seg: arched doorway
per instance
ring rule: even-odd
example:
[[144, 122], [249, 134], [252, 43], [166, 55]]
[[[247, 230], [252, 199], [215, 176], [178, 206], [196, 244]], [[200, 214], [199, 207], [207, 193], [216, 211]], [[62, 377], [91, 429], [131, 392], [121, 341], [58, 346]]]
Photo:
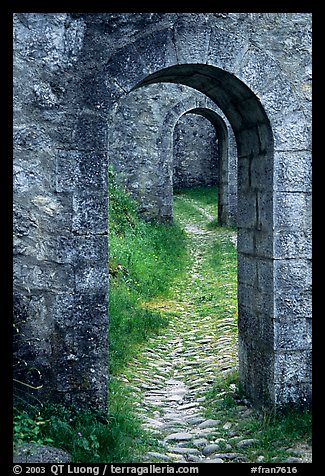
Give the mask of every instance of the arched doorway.
[[216, 153], [218, 157], [216, 160], [218, 169], [217, 173], [218, 181], [218, 221], [220, 225], [236, 225], [237, 215], [237, 150], [234, 135], [232, 129], [227, 121], [221, 115], [219, 109], [208, 106], [198, 105], [198, 107], [191, 108], [184, 114], [193, 114], [204, 117], [210, 122], [214, 129], [217, 137], [218, 144]]
[[277, 400], [275, 388], [278, 379], [277, 368], [282, 359], [274, 347], [274, 278], [273, 235], [274, 231], [273, 220], [273, 169], [274, 141], [270, 122], [257, 96], [241, 81], [233, 75], [217, 67], [199, 64], [185, 64], [170, 67], [151, 74], [137, 84], [133, 89], [157, 82], [180, 83], [194, 88], [205, 94], [218, 105], [229, 121], [235, 134], [238, 153], [238, 214], [237, 218], [238, 234], [238, 292], [239, 314], [238, 318], [239, 338], [239, 363], [241, 383], [246, 393], [256, 405], [271, 405]]
[[174, 129], [173, 140], [174, 145], [173, 150], [173, 189], [186, 188], [190, 188], [196, 186], [216, 186], [219, 180], [218, 169], [219, 160], [217, 132], [209, 120], [197, 114], [190, 112], [186, 112], [178, 121]]
[[[229, 18], [220, 26], [215, 16], [175, 19], [170, 23], [165, 19], [153, 28], [141, 17], [141, 29], [115, 43], [110, 35], [111, 15], [82, 15], [83, 30], [73, 65], [66, 58], [52, 66], [51, 56], [45, 57], [41, 69], [32, 69], [28, 55], [19, 67], [19, 88], [31, 88], [28, 95], [21, 97], [25, 124], [31, 122], [29, 112], [47, 108], [35, 118], [49, 130], [45, 159], [36, 143], [28, 154], [37, 158], [39, 180], [33, 183], [28, 201], [25, 194], [28, 167], [20, 160], [28, 150], [25, 140], [18, 144], [17, 162], [23, 167], [18, 180], [16, 202], [19, 206], [18, 223], [31, 202], [36, 216], [41, 216], [41, 225], [33, 238], [35, 243], [49, 242], [49, 253], [44, 257], [41, 247], [28, 247], [30, 237], [22, 229], [20, 247], [15, 257], [15, 288], [19, 300], [33, 303], [28, 323], [30, 334], [46, 344], [46, 348], [35, 347], [36, 364], [45, 369], [44, 395], [57, 400], [107, 405], [107, 297], [108, 283], [107, 260], [107, 151], [111, 138], [111, 117], [122, 98], [141, 86], [161, 82], [183, 84], [198, 90], [217, 103], [228, 119], [235, 134], [238, 151], [238, 218], [240, 346], [241, 378], [246, 392], [257, 405], [285, 405], [290, 402], [309, 404], [311, 397], [311, 292], [310, 173], [311, 149], [308, 105], [301, 95], [305, 86], [301, 75], [296, 85], [283, 62], [272, 60], [273, 50], [268, 46], [269, 32], [261, 33], [262, 43], [257, 46], [247, 18], [241, 17], [244, 35], [235, 32]], [[38, 23], [32, 22], [29, 37], [22, 36], [32, 47], [22, 49], [32, 55], [35, 32], [49, 47], [57, 36], [45, 36]], [[36, 98], [30, 80], [35, 75], [44, 84]], [[303, 64], [297, 49], [290, 65], [291, 71]], [[63, 37], [67, 40], [65, 18], [57, 17]], [[61, 65], [71, 81], [62, 83]], [[51, 21], [47, 27], [51, 32], [55, 26]]]

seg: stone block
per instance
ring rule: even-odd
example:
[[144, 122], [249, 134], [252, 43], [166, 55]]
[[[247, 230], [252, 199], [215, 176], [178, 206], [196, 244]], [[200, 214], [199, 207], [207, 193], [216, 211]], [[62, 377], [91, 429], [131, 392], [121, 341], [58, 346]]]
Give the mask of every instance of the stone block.
[[243, 283], [249, 284], [251, 286], [255, 286], [257, 283], [257, 261], [255, 257], [250, 256], [239, 253], [238, 256], [238, 273], [239, 281]]
[[70, 193], [55, 194], [51, 192], [45, 191], [41, 194], [33, 195], [33, 199], [27, 193], [26, 198], [23, 194], [19, 197], [22, 202], [24, 198], [28, 200], [29, 206], [23, 213], [28, 215], [28, 220], [33, 224], [35, 240], [51, 241], [54, 235], [61, 233], [63, 234], [71, 232], [72, 212], [72, 198]]
[[30, 196], [42, 193], [46, 190], [50, 193], [55, 189], [55, 157], [51, 150], [43, 150], [41, 149], [36, 151], [26, 150], [15, 150], [15, 156], [13, 164], [13, 189], [15, 196], [15, 203], [17, 203], [18, 195], [16, 194], [23, 194], [26, 192], [30, 193]]
[[77, 292], [104, 292], [108, 287], [108, 264], [102, 263], [95, 266], [94, 264], [90, 265], [91, 264], [79, 265], [75, 270], [75, 283]]
[[240, 307], [238, 315], [238, 331], [242, 338], [251, 339], [254, 335], [254, 344], [257, 347], [262, 347], [270, 351], [273, 349], [274, 333], [274, 325], [273, 321], [272, 316], [267, 315], [259, 311], [245, 308], [246, 307]]
[[72, 267], [68, 264], [59, 264], [27, 260], [20, 262], [15, 262], [14, 264], [13, 275], [16, 283], [18, 281], [23, 288], [35, 291], [50, 291], [55, 292], [74, 291], [74, 273]]
[[310, 194], [299, 192], [275, 192], [274, 199], [274, 225], [276, 230], [291, 230], [289, 231], [297, 230], [301, 231], [303, 230], [308, 231], [311, 227], [311, 198]]
[[272, 259], [267, 260], [259, 259], [257, 261], [257, 286], [261, 291], [265, 292], [269, 292], [273, 289], [274, 285], [274, 263]]
[[98, 329], [102, 329], [102, 332], [106, 335], [105, 325], [108, 319], [107, 313], [108, 291], [108, 287], [104, 287], [106, 288], [101, 292], [92, 293], [82, 292], [75, 296], [75, 321], [79, 326], [83, 323], [87, 323], [93, 326]]
[[285, 152], [279, 151], [275, 151], [274, 158], [275, 167], [274, 170], [274, 184], [275, 190], [285, 192], [311, 192], [312, 188], [312, 164], [311, 153], [308, 151], [295, 152], [289, 151]]
[[106, 152], [107, 146], [107, 137], [108, 129], [107, 122], [104, 118], [97, 114], [92, 112], [83, 112], [79, 117], [76, 126], [75, 137], [75, 141], [76, 147], [80, 150], [91, 150], [102, 151]]
[[[259, 315], [249, 307], [246, 307], [243, 303], [248, 299], [243, 298], [239, 306], [238, 315], [238, 332], [241, 337], [248, 336], [257, 335], [259, 327]], [[251, 305], [250, 301], [248, 304]]]
[[250, 182], [252, 187], [257, 190], [262, 191], [269, 192], [269, 193], [273, 192], [273, 162], [272, 158], [267, 155], [258, 154], [259, 155], [252, 157], [250, 165]]
[[261, 191], [257, 193], [257, 200], [256, 204], [257, 210], [257, 229], [262, 230], [268, 231], [271, 233], [273, 230], [273, 193], [268, 191]]
[[274, 136], [274, 146], [275, 150], [286, 151], [290, 151], [294, 150], [298, 151], [305, 150], [311, 150], [311, 123], [307, 119], [303, 111], [296, 110], [290, 111], [286, 114], [282, 114], [272, 120], [271, 123]]
[[[150, 67], [157, 71], [177, 63], [177, 58], [174, 37], [174, 33], [172, 29], [168, 28], [149, 34], [135, 42], [134, 45], [135, 49], [142, 59], [144, 72], [152, 73], [153, 72]], [[156, 54], [156, 50], [152, 46], [154, 43], [158, 49], [162, 54], [158, 56]]]
[[76, 265], [89, 262], [92, 263], [108, 263], [108, 240], [106, 235], [84, 235], [80, 236], [62, 235], [52, 239], [55, 241], [55, 250], [53, 260], [60, 263], [70, 263]]
[[305, 318], [312, 318], [312, 297], [311, 292], [302, 292], [292, 293], [288, 294], [278, 289], [274, 296], [275, 316], [280, 317], [288, 318], [293, 319], [304, 317]]
[[13, 142], [16, 148], [26, 151], [26, 150], [30, 150], [34, 151], [37, 149], [38, 151], [43, 150], [47, 151], [51, 144], [51, 140], [46, 132], [46, 129], [42, 126], [36, 123], [32, 124], [25, 124], [19, 125], [14, 126], [13, 131]]
[[108, 239], [107, 235], [96, 235], [94, 236], [84, 236], [76, 237], [76, 243], [77, 257], [80, 262], [103, 263], [107, 264], [108, 260]]
[[273, 252], [274, 254], [273, 248], [274, 244], [273, 243], [273, 230], [269, 229], [263, 229], [261, 230], [254, 230], [255, 246], [256, 251], [256, 255], [259, 257], [266, 258], [273, 258]]
[[121, 93], [121, 89], [114, 85], [107, 73], [104, 66], [100, 72], [99, 70], [95, 76], [92, 71], [90, 74], [85, 74], [78, 86], [80, 98], [80, 103], [83, 107], [104, 113], [109, 112], [111, 107], [119, 98]]
[[311, 346], [311, 339], [310, 328], [308, 322], [311, 320], [302, 318], [290, 319], [286, 319], [284, 318], [280, 320], [275, 320], [274, 325], [274, 335], [275, 349], [292, 350], [290, 351], [299, 350], [309, 350]]
[[136, 86], [139, 81], [145, 78], [149, 72], [145, 65], [137, 53], [133, 44], [128, 44], [111, 57], [106, 67], [106, 72], [111, 81], [117, 85], [122, 91], [129, 92], [134, 87]]
[[82, 152], [79, 158], [78, 177], [78, 181], [77, 185], [79, 189], [88, 191], [93, 190], [101, 190], [106, 194], [108, 186], [107, 179], [107, 172], [108, 166], [106, 153], [102, 152]]
[[274, 378], [276, 383], [283, 383], [287, 385], [304, 382], [308, 381], [307, 366], [307, 351], [288, 351], [275, 354]]
[[245, 193], [240, 190], [238, 194], [237, 217], [237, 226], [243, 229], [252, 229], [256, 228], [257, 222], [257, 197], [255, 192], [251, 190], [246, 190]]
[[303, 407], [310, 408], [312, 403], [312, 385], [310, 381], [308, 382], [295, 382], [292, 384], [289, 383], [283, 384], [283, 382], [274, 384], [274, 402], [277, 407], [286, 406], [292, 404]]
[[236, 72], [248, 47], [247, 39], [242, 36], [230, 34], [229, 32], [214, 26], [211, 30], [211, 35], [207, 64], [212, 64], [218, 67], [232, 72]]
[[278, 258], [287, 259], [293, 258], [312, 259], [312, 241], [311, 230], [307, 231], [303, 230], [280, 230], [275, 232], [274, 237], [274, 255], [275, 259], [280, 259]]
[[246, 191], [250, 191], [251, 187], [251, 158], [246, 156], [247, 157], [238, 157], [238, 193], [241, 194], [245, 192]]
[[238, 155], [239, 161], [241, 157], [258, 156], [261, 152], [259, 135], [256, 127], [252, 127], [251, 125], [247, 126], [245, 122], [245, 116], [241, 116], [242, 122], [240, 130], [236, 135], [237, 143]]
[[84, 32], [84, 22], [79, 19], [71, 21], [67, 13], [23, 13], [25, 24], [29, 26], [22, 28], [16, 28], [16, 47], [22, 56], [30, 58], [44, 67], [52, 71], [61, 72], [61, 68], [74, 61], [78, 58], [82, 44]]
[[91, 193], [87, 191], [85, 192], [81, 192], [73, 194], [73, 211], [72, 226], [73, 230], [79, 234], [94, 233], [107, 233], [108, 225], [108, 203], [107, 194], [102, 192], [95, 192]]
[[107, 396], [107, 355], [108, 351], [107, 336], [108, 324], [107, 307], [108, 297], [106, 288], [103, 293], [97, 292], [85, 293], [81, 292], [72, 294], [62, 293], [54, 296], [54, 303], [50, 311], [53, 318], [55, 329], [52, 340], [54, 370], [56, 374], [55, 392], [63, 393], [55, 397], [67, 402], [85, 405], [93, 404], [105, 405]]
[[64, 332], [70, 332], [72, 327], [74, 326], [74, 317], [77, 311], [77, 307], [75, 303], [76, 299], [76, 295], [68, 292], [61, 292], [53, 295], [53, 302], [51, 308], [51, 314], [53, 321], [53, 325], [60, 329]]
[[211, 30], [209, 25], [203, 25], [193, 24], [193, 28], [190, 27], [191, 23], [186, 22], [186, 23], [181, 22], [174, 25], [174, 35], [176, 47], [176, 54], [179, 64], [200, 63], [206, 64], [211, 34]]
[[239, 376], [242, 387], [245, 393], [256, 407], [260, 407], [264, 405], [271, 405], [273, 402], [273, 384], [274, 358], [272, 349], [266, 349], [262, 346], [260, 347], [255, 343], [253, 338], [248, 337], [243, 339], [239, 335]]
[[299, 294], [300, 292], [311, 291], [312, 283], [312, 274], [311, 261], [302, 259], [289, 259], [285, 260], [274, 260], [274, 278], [275, 290], [280, 289], [283, 293], [287, 292], [289, 296], [292, 294]]
[[[280, 80], [277, 66], [274, 60], [265, 52], [261, 51], [252, 45], [247, 45], [247, 49], [244, 56], [242, 58], [237, 73], [242, 81], [253, 91], [259, 91], [259, 96], [266, 94], [272, 91], [275, 99], [274, 88], [274, 84]], [[283, 90], [283, 84], [281, 81], [281, 88], [276, 90], [279, 95]], [[287, 102], [289, 95], [284, 93], [283, 97]], [[285, 88], [286, 93], [289, 91]]]
[[239, 310], [244, 307], [249, 310], [253, 313], [264, 314], [271, 316], [273, 315], [273, 288], [270, 289], [265, 292], [261, 290], [252, 284], [242, 283], [239, 279], [238, 286], [238, 306]]
[[59, 263], [67, 263], [71, 264], [75, 263], [76, 258], [78, 251], [76, 244], [76, 237], [72, 235], [69, 234], [65, 235], [61, 235], [53, 238], [55, 245], [53, 260]]
[[253, 255], [255, 254], [255, 232], [256, 231], [238, 227], [237, 232], [237, 247], [238, 253]]
[[57, 155], [56, 160], [56, 192], [72, 192], [75, 188], [77, 182], [79, 162], [80, 158], [80, 152], [73, 150], [60, 150]]
[[[238, 83], [238, 92], [239, 98], [238, 103], [236, 100], [236, 109], [244, 119], [244, 125], [247, 129], [243, 128], [244, 133], [251, 140], [251, 144], [255, 144], [251, 150], [264, 154], [272, 145], [272, 141], [270, 127], [267, 123], [267, 119], [264, 111], [256, 97], [252, 95], [246, 97], [246, 88]], [[241, 86], [245, 92], [243, 92], [240, 88]], [[241, 149], [240, 155], [242, 155], [242, 147]], [[257, 146], [257, 139], [258, 141], [258, 149]], [[254, 134], [254, 141], [253, 139]]]

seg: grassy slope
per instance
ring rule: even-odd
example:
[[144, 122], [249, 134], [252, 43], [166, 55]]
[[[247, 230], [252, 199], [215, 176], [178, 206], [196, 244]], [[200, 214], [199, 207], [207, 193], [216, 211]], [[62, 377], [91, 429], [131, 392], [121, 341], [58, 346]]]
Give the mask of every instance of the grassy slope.
[[[187, 253], [188, 242], [182, 229], [189, 221], [193, 225], [201, 223], [202, 209], [211, 216], [217, 217], [216, 191], [213, 187], [181, 191], [175, 195], [174, 206], [178, 224], [171, 226], [150, 225], [139, 219], [133, 202], [117, 188], [111, 175], [110, 188], [110, 350], [110, 407], [108, 415], [96, 412], [58, 406], [49, 406], [41, 408], [32, 408], [26, 413], [19, 409], [15, 413], [15, 443], [34, 441], [64, 448], [71, 453], [74, 462], [131, 462], [134, 455], [152, 444], [133, 415], [132, 403], [126, 389], [116, 378], [132, 357], [136, 356], [138, 351], [149, 335], [160, 334], [168, 324], [168, 315], [154, 307], [143, 306], [150, 301], [177, 298], [177, 292], [188, 292], [185, 272], [190, 259]], [[198, 284], [196, 295], [188, 298], [194, 300], [196, 312], [204, 314], [216, 312], [221, 316], [231, 316], [236, 306], [236, 252], [229, 238], [229, 230], [216, 227], [219, 238], [211, 248], [202, 265], [204, 280]], [[297, 442], [308, 442], [311, 436], [311, 413], [291, 412], [287, 416], [262, 415], [254, 414], [240, 422], [240, 430], [249, 438], [259, 435], [259, 448], [247, 448], [247, 455], [252, 462], [256, 454], [263, 455], [266, 461], [282, 457], [285, 448]], [[232, 375], [216, 384], [208, 395], [207, 416], [224, 420], [238, 422], [237, 403], [241, 398], [236, 375]], [[215, 228], [216, 220], [211, 220], [210, 229]], [[234, 340], [237, 331], [233, 328]]]

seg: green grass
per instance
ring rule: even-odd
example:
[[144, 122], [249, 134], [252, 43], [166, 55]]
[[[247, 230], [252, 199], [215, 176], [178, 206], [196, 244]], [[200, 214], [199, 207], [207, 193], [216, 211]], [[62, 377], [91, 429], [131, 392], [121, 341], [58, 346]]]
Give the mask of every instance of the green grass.
[[[214, 384], [207, 394], [207, 410], [206, 414], [208, 418], [213, 418], [232, 423], [232, 430], [235, 435], [245, 436], [245, 439], [257, 439], [255, 444], [244, 449], [242, 447], [241, 452], [247, 458], [247, 462], [256, 462], [256, 457], [260, 456], [264, 457], [264, 462], [282, 462], [289, 456], [286, 450], [298, 443], [311, 445], [312, 435], [312, 415], [311, 411], [290, 407], [283, 411], [259, 410], [251, 409], [250, 415], [243, 417], [239, 417], [239, 413], [244, 397], [239, 384], [237, 371], [221, 379]], [[227, 437], [227, 430], [224, 430], [224, 436]]]
[[110, 350], [110, 373], [114, 375], [122, 370], [132, 356], [136, 354], [141, 344], [146, 341], [149, 335], [157, 334], [169, 324], [167, 318], [156, 311], [145, 310], [143, 304], [149, 299], [160, 296], [168, 296], [172, 283], [184, 273], [189, 260], [186, 245], [186, 236], [180, 225], [163, 225], [148, 223], [138, 217], [135, 204], [121, 189], [117, 184], [113, 172], [110, 173], [109, 197], [110, 287], [110, 300], [109, 304], [110, 326], [109, 340]]
[[198, 204], [203, 207], [208, 207], [210, 206], [216, 210], [217, 210], [218, 190], [216, 186], [212, 186], [204, 187], [199, 186], [190, 188], [183, 189], [174, 189], [174, 194], [176, 199], [178, 195], [194, 200]]
[[[141, 429], [139, 421], [134, 417], [131, 403], [122, 386], [117, 381], [112, 381], [110, 390], [111, 398], [109, 413], [88, 409], [81, 409], [73, 406], [53, 405], [45, 405], [41, 408], [30, 407], [28, 413], [21, 411], [16, 413], [14, 430], [16, 437], [19, 431], [20, 439], [15, 442], [18, 446], [24, 443], [48, 444], [69, 452], [72, 456], [72, 461], [76, 463], [123, 462], [135, 461], [137, 453], [141, 454], [143, 446], [155, 448], [155, 441], [149, 440], [147, 434]], [[22, 429], [25, 433], [22, 438]]]

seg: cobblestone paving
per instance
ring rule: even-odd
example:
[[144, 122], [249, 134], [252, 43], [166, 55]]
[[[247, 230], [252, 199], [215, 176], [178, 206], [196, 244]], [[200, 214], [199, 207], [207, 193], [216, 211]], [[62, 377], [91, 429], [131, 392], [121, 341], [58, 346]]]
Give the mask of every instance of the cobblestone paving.
[[[248, 438], [236, 431], [236, 423], [224, 420], [206, 419], [205, 394], [217, 377], [235, 370], [237, 366], [237, 345], [236, 316], [234, 312], [228, 317], [219, 318], [214, 313], [203, 315], [197, 312], [194, 303], [202, 287], [202, 263], [210, 246], [216, 238], [216, 232], [204, 230], [204, 224], [212, 218], [207, 212], [201, 216], [203, 222], [183, 223], [191, 244], [192, 262], [186, 280], [175, 287], [173, 299], [147, 304], [154, 308], [161, 309], [170, 316], [170, 323], [164, 334], [150, 339], [138, 358], [131, 362], [121, 379], [127, 385], [136, 405], [136, 412], [143, 423], [143, 428], [150, 431], [160, 444], [161, 450], [148, 452], [143, 458], [143, 462], [179, 462], [222, 463], [247, 461], [242, 450], [255, 443], [256, 439]], [[238, 419], [248, 418], [253, 411], [241, 402], [238, 406]], [[221, 239], [236, 241], [235, 233], [229, 231], [222, 234]], [[296, 462], [303, 460], [293, 454], [287, 461]], [[263, 462], [263, 457], [256, 454], [256, 461]], [[225, 295], [229, 291], [225, 283]]]

